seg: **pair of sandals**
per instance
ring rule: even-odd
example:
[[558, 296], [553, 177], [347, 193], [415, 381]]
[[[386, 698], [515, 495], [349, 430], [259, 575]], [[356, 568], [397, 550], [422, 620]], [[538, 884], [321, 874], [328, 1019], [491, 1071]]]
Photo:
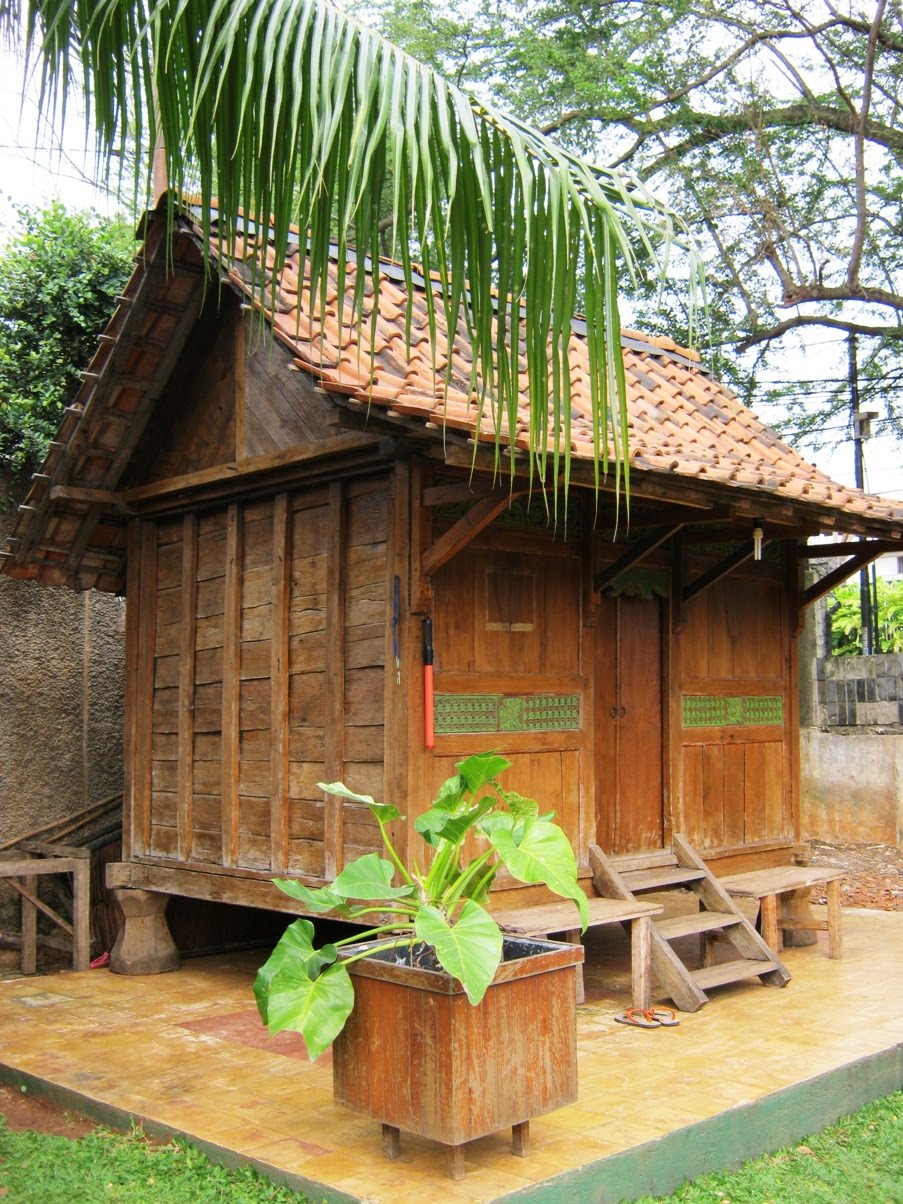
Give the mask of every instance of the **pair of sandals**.
[[645, 1010], [634, 1008], [630, 1008], [622, 1014], [615, 1017], [615, 1021], [630, 1026], [649, 1029], [653, 1028], [678, 1026], [680, 1022], [672, 1009], [664, 1007], [652, 1007]]

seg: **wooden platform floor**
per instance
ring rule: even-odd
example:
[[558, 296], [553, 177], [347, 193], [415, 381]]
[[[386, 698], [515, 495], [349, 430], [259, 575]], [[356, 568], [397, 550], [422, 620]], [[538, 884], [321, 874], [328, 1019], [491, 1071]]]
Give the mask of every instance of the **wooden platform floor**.
[[680, 1130], [903, 1043], [903, 913], [844, 912], [844, 958], [828, 960], [822, 933], [817, 948], [785, 951], [793, 979], [784, 991], [747, 983], [721, 989], [699, 1013], [682, 1015], [680, 1027], [647, 1031], [620, 1026], [613, 1017], [629, 1003], [629, 963], [626, 940], [606, 929], [594, 934], [586, 974], [587, 1002], [579, 1011], [579, 1103], [531, 1124], [532, 1155], [523, 1160], [512, 1156], [507, 1133], [468, 1145], [465, 1180], [454, 1184], [445, 1177], [444, 1152], [429, 1142], [403, 1135], [401, 1161], [383, 1160], [378, 1126], [332, 1104], [329, 1054], [311, 1067], [298, 1038], [286, 1033], [270, 1041], [259, 1025], [250, 986], [260, 953], [187, 960], [179, 972], [148, 978], [123, 978], [102, 970], [0, 981], [0, 1076], [81, 1104], [114, 1124], [132, 1114], [152, 1132], [177, 1131], [225, 1158], [244, 1156], [319, 1200], [416, 1201], [489, 1201], [545, 1183], [545, 1199], [581, 1198], [567, 1190], [569, 1174]]

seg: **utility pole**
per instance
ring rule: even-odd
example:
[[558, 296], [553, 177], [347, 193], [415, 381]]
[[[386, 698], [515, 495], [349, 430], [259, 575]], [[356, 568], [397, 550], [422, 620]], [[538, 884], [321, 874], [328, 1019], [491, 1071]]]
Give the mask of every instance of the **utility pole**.
[[[864, 468], [863, 443], [870, 433], [871, 413], [861, 411], [858, 378], [857, 347], [856, 334], [851, 332], [848, 337], [849, 386], [853, 434], [855, 482], [858, 489], [864, 490]], [[865, 567], [859, 572], [862, 649], [864, 656], [880, 651], [877, 642], [877, 615], [874, 611], [869, 569]]]

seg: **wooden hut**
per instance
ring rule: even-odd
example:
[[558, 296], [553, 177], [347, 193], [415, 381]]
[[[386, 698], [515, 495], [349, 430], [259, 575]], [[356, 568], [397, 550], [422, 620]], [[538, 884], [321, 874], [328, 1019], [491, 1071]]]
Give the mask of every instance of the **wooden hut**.
[[[168, 253], [161, 215], [149, 214], [137, 266], [20, 516], [3, 570], [13, 576], [127, 594], [126, 795], [123, 861], [109, 871], [116, 887], [289, 910], [297, 907], [269, 881], [274, 874], [327, 883], [350, 857], [380, 847], [368, 810], [323, 796], [317, 781], [343, 779], [351, 788], [396, 803], [411, 823], [462, 755], [495, 747], [513, 761], [507, 783], [558, 812], [589, 884], [588, 850], [593, 841], [612, 854], [662, 849], [678, 831], [720, 869], [735, 871], [788, 861], [798, 835], [797, 634], [803, 609], [840, 577], [801, 587], [806, 537], [822, 532], [856, 536], [841, 577], [901, 540], [903, 506], [837, 485], [791, 450], [703, 367], [696, 352], [625, 330], [622, 345], [630, 400], [630, 517], [610, 478], [594, 496], [586, 350], [578, 319], [571, 340], [574, 474], [566, 510], [550, 523], [544, 495], [529, 489], [519, 431], [503, 458], [514, 478], [494, 481], [491, 430], [470, 392], [471, 363], [466, 331], [456, 334], [448, 389], [430, 351], [423, 281], [416, 281], [410, 355], [405, 351], [405, 281], [393, 264], [383, 264], [371, 373], [369, 333], [348, 328], [335, 289], [326, 298], [325, 336], [312, 321], [296, 244], [279, 253], [252, 226], [232, 259], [202, 242], [196, 214], [187, 209]], [[252, 291], [248, 264], [263, 257], [278, 280], [270, 341], [255, 322], [271, 295]], [[424, 731], [423, 619], [431, 618], [435, 655], [433, 748]], [[498, 883], [521, 903], [537, 898], [536, 889]], [[754, 530], [762, 534], [762, 559], [754, 558]]]

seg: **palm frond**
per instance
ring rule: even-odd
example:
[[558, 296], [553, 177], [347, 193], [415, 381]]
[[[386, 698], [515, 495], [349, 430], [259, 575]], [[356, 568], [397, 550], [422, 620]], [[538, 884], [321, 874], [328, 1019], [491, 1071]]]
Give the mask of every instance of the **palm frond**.
[[[597, 471], [627, 475], [626, 415], [617, 292], [620, 274], [636, 272], [633, 244], [655, 265], [674, 237], [675, 218], [637, 183], [584, 163], [524, 123], [504, 116], [460, 92], [419, 62], [323, 0], [26, 0], [23, 23], [30, 52], [40, 63], [46, 105], [78, 83], [84, 93], [102, 157], [108, 161], [131, 138], [150, 148], [162, 134], [172, 192], [200, 194], [208, 237], [215, 198], [219, 235], [228, 251], [252, 214], [269, 224], [276, 247], [284, 246], [293, 225], [308, 231], [307, 264], [315, 297], [324, 293], [332, 244], [338, 243], [340, 266], [349, 255], [375, 264], [380, 256], [381, 207], [389, 180], [394, 248], [409, 281], [415, 264], [436, 274], [444, 287], [427, 291], [436, 338], [464, 323], [473, 341], [475, 374], [497, 430], [497, 464], [504, 434], [515, 421], [520, 384], [516, 350], [520, 338], [525, 346], [531, 408], [529, 471], [550, 484], [570, 479], [568, 344], [572, 311], [581, 300], [585, 304], [594, 388]], [[365, 290], [354, 288], [355, 319], [364, 321]], [[17, 19], [16, 3], [0, 8], [0, 27]]]

